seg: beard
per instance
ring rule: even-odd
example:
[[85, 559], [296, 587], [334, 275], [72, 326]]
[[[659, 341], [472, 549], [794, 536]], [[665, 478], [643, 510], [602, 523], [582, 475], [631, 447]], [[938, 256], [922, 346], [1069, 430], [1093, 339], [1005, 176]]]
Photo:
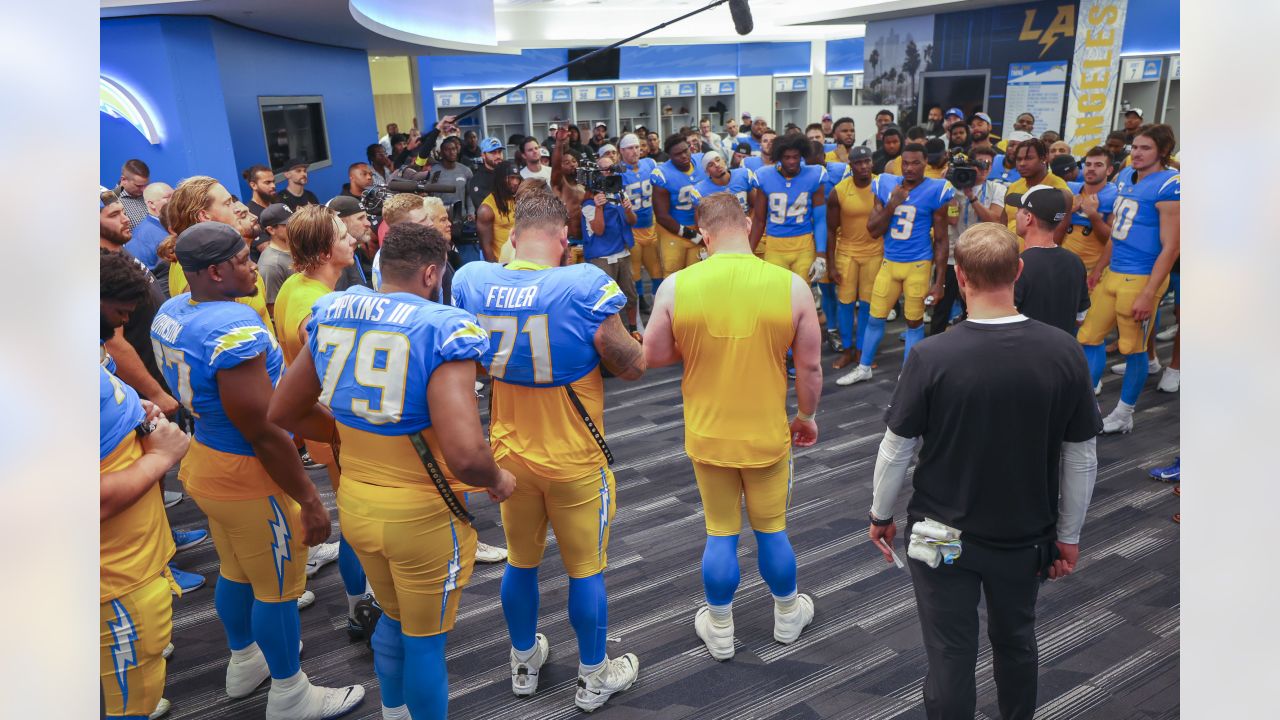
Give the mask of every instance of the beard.
[[972, 136], [972, 142], [976, 143], [985, 141], [989, 137], [989, 133], [985, 132], [974, 132]]
[[122, 246], [129, 242], [132, 238], [132, 230], [126, 226], [125, 230], [109, 229], [100, 225], [100, 237], [117, 246]]

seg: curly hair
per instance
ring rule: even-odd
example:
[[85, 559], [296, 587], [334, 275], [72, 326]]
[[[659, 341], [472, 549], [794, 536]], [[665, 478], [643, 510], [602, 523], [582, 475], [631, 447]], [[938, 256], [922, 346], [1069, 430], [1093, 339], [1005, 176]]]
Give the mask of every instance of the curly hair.
[[138, 303], [148, 295], [149, 281], [146, 272], [138, 261], [119, 252], [112, 252], [102, 249], [100, 261], [100, 299], [124, 303]]

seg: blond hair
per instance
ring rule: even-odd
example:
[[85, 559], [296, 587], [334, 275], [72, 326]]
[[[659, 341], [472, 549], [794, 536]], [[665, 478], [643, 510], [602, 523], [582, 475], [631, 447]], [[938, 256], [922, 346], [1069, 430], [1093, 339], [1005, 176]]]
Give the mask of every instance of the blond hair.
[[424, 198], [423, 197], [422, 207], [427, 211], [428, 215], [434, 214], [435, 212], [448, 213], [443, 202], [439, 197], [433, 196], [429, 196]]
[[383, 205], [383, 222], [390, 225], [406, 220], [409, 214], [424, 207], [424, 199], [420, 196], [410, 193], [399, 193], [388, 198]]
[[340, 232], [341, 226], [336, 213], [327, 207], [320, 205], [305, 205], [294, 212], [287, 222], [288, 240], [293, 266], [298, 272], [305, 273], [312, 271], [324, 265]]
[[956, 242], [955, 253], [956, 264], [965, 274], [968, 284], [979, 290], [986, 290], [1013, 285], [1018, 275], [1019, 258], [1017, 237], [1002, 223], [982, 222], [974, 225], [962, 233]]
[[208, 210], [212, 203], [211, 190], [220, 181], [208, 176], [192, 176], [180, 182], [173, 192], [165, 208], [165, 219], [169, 235], [157, 248], [157, 255], [171, 263], [176, 262], [175, 248], [177, 236], [191, 226], [201, 222], [200, 213]]
[[714, 232], [724, 229], [731, 229], [735, 227], [742, 227], [746, 225], [746, 216], [737, 197], [731, 193], [723, 192], [706, 196], [701, 199], [695, 213], [695, 220], [699, 228], [706, 228]]
[[517, 193], [514, 211], [514, 223], [512, 234], [521, 236], [530, 231], [557, 232], [567, 227], [568, 213], [563, 203], [541, 180], [537, 181], [546, 189], [523, 188]]

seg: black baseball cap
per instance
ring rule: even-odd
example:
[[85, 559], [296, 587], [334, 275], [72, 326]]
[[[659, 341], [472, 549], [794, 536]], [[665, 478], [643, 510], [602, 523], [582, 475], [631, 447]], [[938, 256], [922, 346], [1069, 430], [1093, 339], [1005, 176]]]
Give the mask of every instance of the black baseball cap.
[[1050, 162], [1050, 168], [1053, 174], [1062, 177], [1073, 168], [1078, 167], [1077, 160], [1069, 154], [1055, 156]]
[[854, 162], [865, 159], [872, 159], [873, 153], [868, 147], [860, 145], [855, 147], [849, 152], [848, 161], [851, 165]]
[[175, 246], [175, 254], [180, 265], [186, 270], [197, 271], [228, 261], [238, 255], [246, 246], [244, 240], [236, 230], [229, 225], [220, 222], [206, 221], [191, 226], [178, 235]]
[[310, 163], [306, 160], [299, 157], [290, 157], [281, 168], [282, 171], [288, 171], [300, 166], [307, 167]]
[[282, 203], [272, 203], [263, 210], [259, 218], [260, 227], [265, 231], [265, 228], [286, 224], [292, 214], [292, 210], [286, 205]]
[[1067, 207], [1065, 198], [1059, 189], [1046, 185], [1037, 185], [1022, 193], [1009, 194], [1006, 198], [1006, 204], [1015, 208], [1025, 208], [1035, 216], [1047, 222], [1058, 224], [1067, 214]]
[[335, 212], [341, 218], [349, 217], [357, 214], [363, 211], [359, 201], [355, 198], [349, 195], [338, 195], [327, 202], [326, 207]]
[[750, 144], [746, 142], [738, 142], [733, 150], [737, 153], [741, 153], [749, 155], [753, 152], [752, 148]]

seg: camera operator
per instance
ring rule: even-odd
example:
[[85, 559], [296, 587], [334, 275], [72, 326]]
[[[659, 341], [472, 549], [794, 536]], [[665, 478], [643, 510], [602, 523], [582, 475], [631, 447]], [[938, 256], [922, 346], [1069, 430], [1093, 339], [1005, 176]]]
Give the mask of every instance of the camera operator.
[[[637, 296], [631, 270], [630, 249], [634, 244], [631, 228], [638, 220], [629, 197], [623, 191], [615, 195], [597, 192], [582, 199], [581, 207], [583, 247], [584, 258], [619, 284], [626, 298], [623, 315], [629, 331], [636, 331]], [[608, 177], [621, 177], [614, 174], [614, 162], [612, 154], [602, 153], [598, 164], [600, 171]], [[613, 147], [605, 144], [600, 150]]]
[[[571, 243], [580, 243], [583, 237], [581, 220], [583, 203], [586, 191], [578, 181], [579, 154], [572, 150], [569, 145], [571, 130], [567, 125], [557, 129], [555, 137], [556, 141], [551, 159], [550, 176], [550, 186], [564, 205], [568, 216], [568, 237]], [[612, 149], [611, 145], [603, 146]]]
[[1004, 209], [1005, 185], [988, 179], [991, 167], [995, 157], [995, 151], [989, 147], [975, 149], [968, 159], [978, 174], [973, 185], [966, 188], [957, 188], [958, 222], [951, 226], [948, 262], [943, 297], [934, 299], [929, 335], [935, 335], [945, 330], [950, 322], [955, 302], [961, 303], [961, 320], [964, 316], [964, 299], [960, 294], [955, 272], [955, 248], [961, 234], [976, 224], [983, 222], [1004, 222]]

